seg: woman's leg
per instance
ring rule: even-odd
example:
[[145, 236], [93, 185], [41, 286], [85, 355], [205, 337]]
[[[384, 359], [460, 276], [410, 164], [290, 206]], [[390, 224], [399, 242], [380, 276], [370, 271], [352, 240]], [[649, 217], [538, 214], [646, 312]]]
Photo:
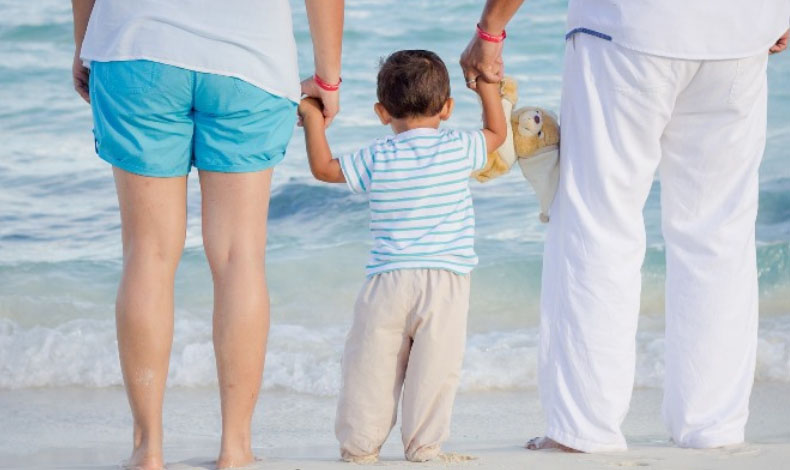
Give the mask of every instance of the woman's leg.
[[222, 438], [217, 467], [222, 468], [247, 465], [254, 460], [251, 448], [251, 421], [260, 388], [269, 326], [269, 298], [266, 284], [264, 263], [267, 221], [272, 169], [263, 171], [244, 173], [227, 173], [199, 171], [203, 200], [203, 237], [205, 250], [214, 280], [214, 301], [213, 334], [220, 389], [222, 417]]
[[124, 381], [134, 421], [134, 448], [128, 466], [148, 470], [163, 468], [162, 441], [162, 407], [173, 332], [173, 294], [175, 273], [184, 245], [186, 220], [186, 177], [160, 178], [140, 176], [115, 167], [114, 172], [121, 214], [123, 247], [123, 273], [117, 296], [116, 313], [118, 344]]

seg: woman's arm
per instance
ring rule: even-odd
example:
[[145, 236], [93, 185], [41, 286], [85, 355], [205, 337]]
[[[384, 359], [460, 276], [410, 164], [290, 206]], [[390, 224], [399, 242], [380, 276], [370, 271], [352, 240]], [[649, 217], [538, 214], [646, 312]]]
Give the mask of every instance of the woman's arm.
[[89, 90], [89, 76], [90, 70], [84, 67], [80, 58], [80, 53], [83, 41], [95, 0], [72, 0], [74, 24], [74, 33], [75, 51], [72, 69], [73, 83], [74, 87], [77, 92], [86, 102], [90, 103]]
[[[502, 42], [497, 43], [486, 41], [475, 35], [462, 54], [460, 63], [469, 88], [475, 89], [477, 77], [481, 77], [486, 81], [498, 83], [503, 77]], [[502, 34], [507, 24], [525, 0], [487, 0], [479, 24], [480, 28], [491, 35], [498, 36]]]
[[[344, 0], [305, 0], [313, 45], [315, 72], [324, 82], [337, 85], [340, 81], [342, 40], [344, 17]], [[302, 82], [302, 93], [320, 100], [323, 106], [324, 123], [327, 127], [339, 110], [339, 92], [326, 90], [318, 86], [311, 76]]]

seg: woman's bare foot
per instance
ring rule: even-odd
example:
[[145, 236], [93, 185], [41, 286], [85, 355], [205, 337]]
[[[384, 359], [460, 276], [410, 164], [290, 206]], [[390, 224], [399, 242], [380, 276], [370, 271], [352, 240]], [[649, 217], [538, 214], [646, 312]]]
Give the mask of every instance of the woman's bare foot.
[[537, 437], [532, 439], [531, 439], [526, 443], [524, 447], [530, 450], [556, 450], [564, 452], [577, 453], [581, 451], [565, 446], [547, 437]]
[[164, 470], [164, 464], [161, 452], [152, 451], [148, 446], [140, 445], [133, 450], [131, 457], [121, 466], [125, 470]]
[[250, 448], [245, 449], [247, 450], [241, 450], [231, 451], [226, 449], [222, 449], [219, 456], [215, 467], [218, 469], [240, 468], [249, 466], [255, 463], [256, 459]]

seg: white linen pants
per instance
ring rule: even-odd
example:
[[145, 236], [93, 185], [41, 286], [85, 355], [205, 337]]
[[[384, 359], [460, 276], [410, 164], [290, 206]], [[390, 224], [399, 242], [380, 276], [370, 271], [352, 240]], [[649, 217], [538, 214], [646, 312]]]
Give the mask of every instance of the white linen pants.
[[377, 458], [380, 449], [396, 422], [398, 403], [402, 392], [402, 439], [407, 459], [413, 461], [431, 460], [440, 453], [440, 446], [448, 438], [453, 404], [459, 380], [465, 346], [470, 286], [470, 276], [439, 269], [402, 269], [376, 275], [367, 280], [357, 299], [352, 326], [347, 338], [342, 361], [343, 382], [338, 404], [335, 430], [343, 459], [350, 461], [367, 461]]
[[563, 88], [560, 182], [547, 232], [542, 283], [539, 385], [548, 426], [547, 436], [569, 447], [588, 452], [619, 450], [627, 448], [620, 426], [627, 412], [634, 382], [635, 344], [641, 285], [640, 269], [645, 255], [645, 230], [642, 212], [656, 171], [660, 174], [663, 235], [666, 247], [666, 341], [663, 417], [674, 441], [683, 447], [714, 447], [743, 442], [755, 366], [758, 318], [755, 228], [758, 199], [758, 172], [766, 137], [766, 54], [738, 60], [698, 61], [656, 57], [629, 50], [600, 38], [579, 34], [567, 42]]

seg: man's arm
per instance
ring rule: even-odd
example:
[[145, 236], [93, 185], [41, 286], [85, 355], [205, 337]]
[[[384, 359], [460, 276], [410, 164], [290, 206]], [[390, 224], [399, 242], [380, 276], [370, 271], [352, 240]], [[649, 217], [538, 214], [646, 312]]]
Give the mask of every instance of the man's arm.
[[[330, 84], [338, 84], [340, 80], [342, 45], [342, 38], [344, 18], [344, 0], [305, 0], [306, 9], [313, 43], [315, 73], [324, 81]], [[310, 77], [302, 82], [302, 93], [320, 100], [323, 106], [324, 123], [326, 128], [339, 110], [339, 91], [328, 91], [323, 89], [316, 84], [314, 79]]]
[[72, 68], [73, 84], [76, 91], [86, 102], [90, 102], [88, 86], [90, 70], [83, 66], [82, 62], [79, 57], [90, 16], [94, 6], [95, 0], [72, 0], [74, 29], [74, 33], [75, 51]]
[[346, 181], [339, 163], [332, 155], [326, 136], [321, 104], [316, 98], [305, 98], [300, 102], [298, 110], [304, 129], [307, 153], [311, 171], [315, 178], [321, 181], [333, 183], [342, 183]]
[[486, 142], [486, 148], [489, 153], [494, 151], [500, 147], [504, 142], [507, 136], [507, 125], [502, 106], [499, 83], [491, 83], [483, 81], [478, 84], [476, 89], [482, 101], [483, 113], [483, 132]]
[[[477, 77], [481, 77], [486, 81], [498, 83], [502, 78], [504, 73], [504, 66], [501, 58], [503, 43], [495, 43], [483, 40], [475, 35], [462, 54], [460, 62], [468, 88], [475, 89]], [[492, 35], [497, 36], [501, 35], [507, 24], [525, 0], [487, 0], [479, 24], [482, 30]]]
[[788, 47], [788, 41], [790, 37], [790, 29], [783, 34], [769, 50], [770, 54], [774, 54], [782, 52]]

